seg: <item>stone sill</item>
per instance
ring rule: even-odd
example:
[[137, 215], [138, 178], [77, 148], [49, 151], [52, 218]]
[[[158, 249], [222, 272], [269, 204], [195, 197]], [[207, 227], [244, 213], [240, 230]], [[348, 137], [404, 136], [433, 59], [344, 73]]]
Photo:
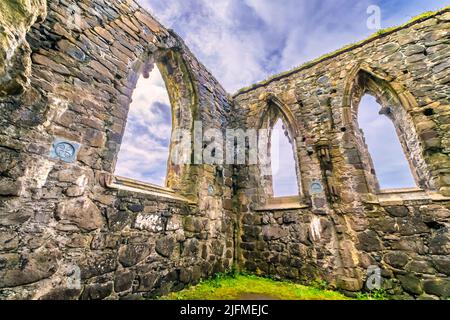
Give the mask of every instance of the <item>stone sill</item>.
[[383, 206], [396, 205], [401, 205], [408, 201], [450, 201], [450, 197], [446, 197], [439, 193], [434, 191], [428, 191], [418, 188], [407, 188], [403, 189], [391, 189], [383, 190], [379, 193], [375, 195], [373, 194], [368, 194], [366, 198], [365, 203], [375, 204], [379, 204]]
[[169, 200], [173, 200], [185, 202], [189, 204], [195, 204], [194, 202], [182, 196], [176, 194], [174, 190], [151, 184], [131, 179], [118, 176], [114, 176], [113, 182], [109, 183], [107, 187], [112, 189], [121, 190], [143, 194], [155, 196], [160, 198], [164, 198]]
[[284, 197], [272, 198], [268, 200], [266, 204], [260, 207], [258, 207], [254, 208], [254, 211], [281, 211], [285, 210], [304, 209], [309, 208], [310, 206], [301, 202], [300, 197], [296, 196], [292, 197]]

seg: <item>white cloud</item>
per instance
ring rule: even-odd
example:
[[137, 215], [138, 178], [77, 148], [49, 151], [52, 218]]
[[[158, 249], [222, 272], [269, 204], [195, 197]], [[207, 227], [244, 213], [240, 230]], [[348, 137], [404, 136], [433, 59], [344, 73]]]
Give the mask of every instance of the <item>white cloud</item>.
[[202, 62], [211, 70], [228, 91], [232, 92], [263, 79], [270, 75], [281, 72], [349, 44], [363, 39], [376, 31], [367, 29], [368, 15], [366, 11], [369, 5], [378, 4], [382, 10], [382, 26], [386, 27], [405, 22], [413, 16], [428, 10], [434, 10], [444, 6], [450, 2], [438, 0], [422, 1], [418, 0], [402, 1], [360, 0], [356, 1], [340, 0], [324, 0], [320, 1], [300, 0], [285, 0], [281, 1], [267, 0], [141, 0], [140, 3], [153, 12], [155, 16], [168, 27], [173, 28], [183, 37], [188, 45]]
[[[347, 0], [324, 0], [319, 3], [305, 0], [286, 0], [281, 3], [273, 0], [221, 0], [217, 1], [201, 0], [173, 0], [168, 3], [164, 0], [142, 0], [141, 3], [152, 11], [164, 24], [180, 33], [187, 43], [200, 59], [215, 75], [228, 91], [232, 92], [265, 78], [272, 74], [284, 71], [294, 66], [344, 45], [350, 40], [363, 37], [371, 32], [366, 29], [366, 10], [369, 0], [361, 0], [349, 6]], [[358, 21], [353, 24], [342, 21]]]

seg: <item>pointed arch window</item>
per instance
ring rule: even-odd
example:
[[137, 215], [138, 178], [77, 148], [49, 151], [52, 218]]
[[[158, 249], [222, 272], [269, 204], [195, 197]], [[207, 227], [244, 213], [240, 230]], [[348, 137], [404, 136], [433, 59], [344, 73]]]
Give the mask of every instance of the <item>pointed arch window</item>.
[[[260, 197], [263, 208], [281, 205], [292, 205], [299, 206], [301, 201], [302, 193], [300, 168], [298, 159], [297, 138], [299, 131], [294, 117], [290, 109], [285, 105], [275, 96], [270, 95], [265, 99], [266, 104], [265, 109], [260, 119], [259, 128], [266, 132], [268, 145], [267, 158], [259, 165], [260, 178], [258, 185]], [[262, 138], [260, 130], [260, 140]]]
[[431, 189], [433, 184], [429, 170], [423, 155], [423, 145], [414, 125], [413, 119], [409, 111], [415, 107], [415, 99], [403, 88], [399, 94], [394, 88], [399, 89], [399, 85], [394, 86], [384, 78], [371, 71], [359, 69], [356, 73], [347, 87], [344, 97], [344, 106], [349, 106], [344, 111], [344, 123], [352, 128], [360, 160], [360, 167], [363, 171], [367, 184], [367, 192], [376, 193], [393, 189], [408, 189], [412, 188]]
[[163, 187], [166, 187], [166, 182], [168, 167], [169, 151], [172, 128], [172, 118], [170, 100], [163, 78], [158, 68], [156, 66], [150, 73], [148, 78], [140, 76], [133, 94], [121, 147], [118, 157], [115, 174], [124, 177], [133, 179]]
[[294, 150], [285, 125], [282, 119], [279, 117], [273, 128], [271, 136], [271, 156], [272, 178], [272, 183], [273, 197], [299, 196], [299, 191], [296, 166], [296, 160], [294, 156]]
[[378, 104], [373, 96], [365, 94], [360, 103], [358, 115], [358, 122], [371, 157], [373, 167], [376, 173], [380, 187], [380, 189], [390, 189], [413, 188], [417, 187], [411, 169], [392, 121], [389, 119], [390, 115], [390, 110], [385, 110]]
[[114, 110], [114, 116], [110, 131], [115, 134], [114, 139], [109, 145], [110, 151], [114, 156], [111, 160], [111, 168], [114, 173], [113, 181], [109, 185], [114, 188], [130, 188], [153, 193], [163, 196], [176, 197], [183, 200], [196, 201], [198, 192], [198, 186], [191, 178], [194, 169], [189, 162], [180, 160], [180, 155], [185, 159], [191, 159], [190, 148], [179, 150], [175, 146], [182, 143], [182, 132], [192, 132], [194, 125], [194, 118], [198, 105], [198, 95], [194, 84], [190, 65], [180, 50], [161, 50], [152, 53], [146, 52], [132, 64], [127, 80], [127, 87], [124, 91], [130, 100], [129, 106], [122, 104], [117, 106], [121, 110]]

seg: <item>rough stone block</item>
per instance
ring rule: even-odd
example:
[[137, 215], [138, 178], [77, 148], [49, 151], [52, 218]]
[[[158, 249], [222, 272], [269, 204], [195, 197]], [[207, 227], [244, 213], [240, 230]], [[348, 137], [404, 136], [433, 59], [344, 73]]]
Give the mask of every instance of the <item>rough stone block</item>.
[[448, 279], [443, 279], [437, 278], [435, 279], [425, 280], [423, 284], [424, 289], [426, 293], [433, 295], [438, 296], [442, 298], [447, 299], [450, 297], [450, 280]]
[[266, 241], [270, 241], [277, 240], [282, 238], [286, 238], [289, 234], [289, 230], [281, 227], [273, 226], [266, 226], [268, 227], [263, 227], [263, 236]]
[[96, 205], [89, 198], [85, 197], [68, 200], [61, 203], [57, 206], [56, 213], [57, 218], [61, 220], [65, 220], [69, 221], [73, 223], [81, 229], [87, 231], [91, 231], [99, 229], [103, 227], [105, 223], [104, 219], [100, 211]]
[[405, 291], [411, 294], [417, 295], [421, 295], [423, 292], [422, 284], [420, 280], [420, 279], [411, 275], [399, 275], [398, 278], [400, 281], [402, 286]]
[[358, 234], [358, 238], [359, 242], [357, 246], [358, 248], [359, 249], [368, 252], [378, 251], [382, 249], [382, 245], [380, 240], [377, 235], [376, 232], [372, 231], [369, 230]]
[[408, 263], [409, 259], [408, 255], [402, 252], [388, 252], [384, 257], [385, 262], [395, 268], [402, 268]]

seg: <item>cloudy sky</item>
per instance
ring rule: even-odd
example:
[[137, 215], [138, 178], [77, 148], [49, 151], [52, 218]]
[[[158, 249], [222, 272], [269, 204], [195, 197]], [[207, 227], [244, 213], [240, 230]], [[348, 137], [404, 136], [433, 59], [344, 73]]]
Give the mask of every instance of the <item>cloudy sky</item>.
[[[367, 28], [367, 9], [371, 4], [381, 7], [381, 27], [384, 28], [404, 23], [413, 17], [426, 11], [435, 10], [450, 4], [450, 0], [324, 0], [317, 1], [303, 0], [141, 0], [139, 2], [167, 27], [175, 30], [185, 41], [194, 53], [218, 79], [230, 93], [275, 74], [282, 72], [346, 45], [363, 39], [377, 31]], [[140, 97], [133, 103], [118, 167], [117, 173], [133, 178], [161, 184], [165, 175], [167, 154], [163, 152], [170, 138], [170, 123], [165, 123], [163, 119], [170, 119], [170, 110], [167, 96], [163, 97], [161, 91], [165, 88], [159, 75], [154, 75], [152, 80], [139, 82], [137, 90]], [[386, 159], [396, 170], [382, 170], [376, 165], [378, 174], [384, 188], [404, 186], [411, 186], [408, 170], [401, 153], [390, 159], [385, 158], [386, 148], [392, 149], [399, 146], [398, 141], [390, 137], [382, 143], [369, 144], [373, 157], [378, 158], [377, 154], [384, 154], [377, 163], [386, 164]], [[376, 136], [381, 132], [388, 132], [389, 123], [372, 124], [373, 118], [363, 117], [361, 126], [368, 131], [365, 137]], [[365, 103], [366, 109], [379, 110], [372, 99], [366, 99]]]
[[116, 167], [116, 175], [164, 186], [165, 182], [169, 154], [168, 150], [171, 136], [171, 111], [169, 99], [167, 91], [159, 70], [155, 67], [151, 73], [149, 79], [141, 77], [133, 94], [133, 99], [128, 116], [126, 130], [123, 139]]

